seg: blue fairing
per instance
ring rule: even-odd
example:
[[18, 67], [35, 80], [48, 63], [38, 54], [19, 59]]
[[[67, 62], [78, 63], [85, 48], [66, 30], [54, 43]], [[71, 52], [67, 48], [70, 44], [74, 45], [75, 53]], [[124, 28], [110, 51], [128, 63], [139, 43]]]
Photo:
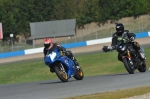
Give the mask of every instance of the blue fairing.
[[65, 66], [66, 67], [68, 71], [67, 70], [68, 78], [71, 78], [72, 75], [75, 75], [75, 71], [76, 69], [74, 63], [71, 59], [66, 56], [61, 56], [57, 49], [53, 49], [55, 50], [50, 53], [49, 51], [44, 60], [46, 65], [49, 66], [55, 66], [51, 64], [54, 64], [52, 63], [59, 62], [63, 64], [63, 66]]

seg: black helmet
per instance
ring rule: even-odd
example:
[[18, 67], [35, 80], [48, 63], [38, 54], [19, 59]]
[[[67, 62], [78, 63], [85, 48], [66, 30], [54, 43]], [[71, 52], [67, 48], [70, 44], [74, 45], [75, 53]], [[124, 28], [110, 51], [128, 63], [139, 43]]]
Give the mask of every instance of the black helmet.
[[116, 31], [120, 34], [122, 34], [124, 30], [124, 25], [122, 23], [118, 23], [117, 25], [116, 23]]

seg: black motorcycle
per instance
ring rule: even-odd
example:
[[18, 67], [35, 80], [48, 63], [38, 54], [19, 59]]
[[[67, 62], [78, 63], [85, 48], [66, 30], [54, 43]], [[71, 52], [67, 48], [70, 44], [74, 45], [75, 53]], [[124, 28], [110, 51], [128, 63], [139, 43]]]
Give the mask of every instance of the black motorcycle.
[[[139, 72], [145, 72], [146, 70], [146, 66], [145, 59], [141, 58], [140, 54], [134, 49], [132, 43], [129, 42], [131, 42], [135, 39], [131, 39], [127, 38], [127, 35], [122, 35], [124, 36], [118, 37], [117, 43], [118, 43], [116, 47], [117, 52], [119, 52], [122, 58], [122, 62], [123, 62], [126, 69], [129, 73], [130, 74], [134, 74], [134, 70], [137, 69], [138, 69]], [[143, 54], [144, 55], [145, 55], [144, 50], [141, 46], [141, 50]]]

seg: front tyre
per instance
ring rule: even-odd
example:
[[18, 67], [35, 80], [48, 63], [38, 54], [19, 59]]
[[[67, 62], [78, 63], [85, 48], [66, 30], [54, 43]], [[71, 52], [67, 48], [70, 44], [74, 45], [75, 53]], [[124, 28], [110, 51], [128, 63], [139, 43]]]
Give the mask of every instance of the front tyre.
[[138, 67], [139, 72], [146, 72], [146, 64], [144, 60], [143, 62], [139, 67], [139, 69]]
[[126, 58], [124, 58], [122, 59], [125, 67], [129, 74], [134, 74], [134, 66], [130, 64], [129, 60]]
[[67, 82], [68, 81], [68, 77], [65, 69], [62, 68], [61, 64], [54, 67], [55, 72], [59, 79], [63, 82]]
[[78, 69], [76, 69], [76, 74], [74, 76], [75, 79], [78, 80], [82, 80], [84, 78], [84, 74], [82, 69], [80, 68]]

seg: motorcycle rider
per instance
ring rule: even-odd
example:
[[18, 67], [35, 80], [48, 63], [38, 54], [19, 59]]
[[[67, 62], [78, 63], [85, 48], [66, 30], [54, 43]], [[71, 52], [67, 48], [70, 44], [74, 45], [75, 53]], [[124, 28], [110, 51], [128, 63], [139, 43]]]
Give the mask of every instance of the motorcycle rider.
[[[133, 42], [128, 42], [132, 44], [134, 49], [139, 53], [141, 58], [143, 59], [147, 59], [146, 58], [143, 54], [140, 49], [140, 46], [138, 42], [134, 41], [134, 40], [136, 36], [134, 33], [130, 33], [129, 30], [124, 30], [124, 25], [121, 23], [117, 23], [116, 26], [116, 31], [112, 36], [112, 41], [111, 46], [113, 50], [116, 49], [117, 43], [117, 39], [120, 35], [121, 36], [126, 33], [128, 38]], [[118, 60], [122, 61], [121, 53], [118, 53]]]
[[[73, 60], [73, 61], [75, 64], [75, 66], [79, 66], [79, 64], [74, 56], [70, 51], [66, 51], [66, 48], [65, 48], [60, 45], [56, 43], [52, 43], [54, 42], [49, 38], [46, 38], [44, 41], [44, 50], [43, 48], [44, 59], [45, 59], [47, 52], [50, 51], [51, 52], [56, 48], [60, 51], [58, 52], [62, 51], [62, 53], [63, 53], [68, 57]], [[50, 72], [54, 73], [53, 72], [55, 71], [50, 68]]]

